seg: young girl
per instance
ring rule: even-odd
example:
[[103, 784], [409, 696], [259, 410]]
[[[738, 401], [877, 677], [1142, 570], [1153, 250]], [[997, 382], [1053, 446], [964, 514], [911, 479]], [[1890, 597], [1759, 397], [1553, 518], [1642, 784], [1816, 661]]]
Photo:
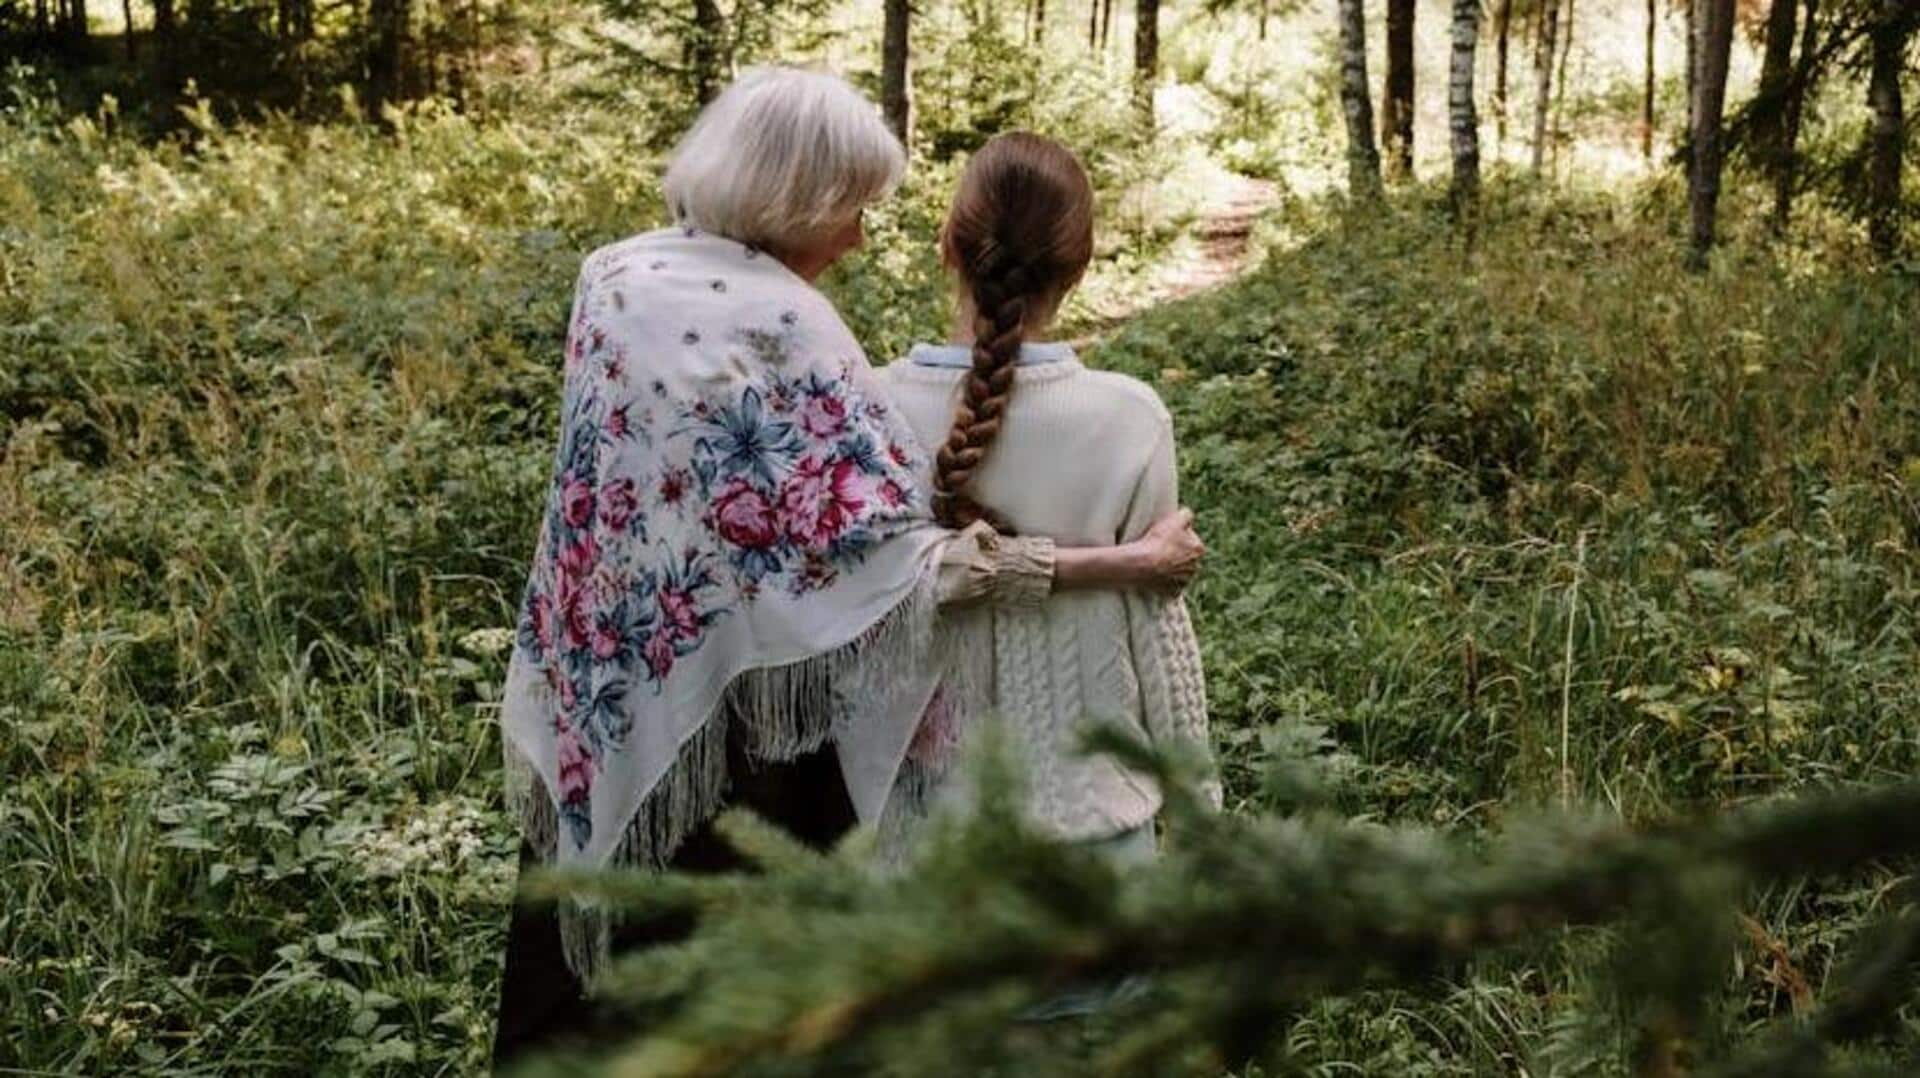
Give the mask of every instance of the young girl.
[[[1085, 368], [1066, 344], [1038, 341], [1090, 262], [1093, 194], [1085, 172], [1069, 150], [1036, 134], [1012, 132], [986, 142], [966, 167], [940, 237], [943, 260], [956, 279], [959, 310], [952, 344], [922, 344], [881, 372], [890, 396], [924, 446], [939, 447], [930, 478], [935, 516], [952, 529], [987, 520], [999, 534], [1050, 538], [1062, 546], [1119, 543], [1135, 538], [1178, 505], [1170, 415], [1151, 388], [1125, 375]], [[1097, 842], [1123, 860], [1151, 858], [1155, 849], [1153, 822], [1163, 797], [1149, 777], [1077, 748], [1079, 728], [1091, 720], [1119, 721], [1145, 740], [1207, 752], [1206, 706], [1197, 644], [1184, 602], [1178, 595], [1105, 591], [1037, 594], [1031, 603], [941, 615], [969, 621], [967, 647], [989, 657], [975, 712], [995, 714], [1005, 721], [1028, 775], [1027, 817], [1035, 829], [1064, 840]], [[1210, 780], [1203, 792], [1217, 807], [1219, 786]], [[939, 724], [938, 701], [927, 724]]]

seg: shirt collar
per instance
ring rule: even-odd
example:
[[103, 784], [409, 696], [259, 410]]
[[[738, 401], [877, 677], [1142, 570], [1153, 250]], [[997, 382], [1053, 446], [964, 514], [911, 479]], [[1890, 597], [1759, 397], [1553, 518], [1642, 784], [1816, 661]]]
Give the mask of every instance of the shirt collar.
[[[958, 368], [969, 368], [972, 363], [972, 350], [970, 345], [920, 343], [913, 346], [908, 356], [910, 362], [924, 366]], [[1032, 366], [1074, 359], [1073, 349], [1065, 342], [1023, 342], [1016, 362], [1017, 366]]]

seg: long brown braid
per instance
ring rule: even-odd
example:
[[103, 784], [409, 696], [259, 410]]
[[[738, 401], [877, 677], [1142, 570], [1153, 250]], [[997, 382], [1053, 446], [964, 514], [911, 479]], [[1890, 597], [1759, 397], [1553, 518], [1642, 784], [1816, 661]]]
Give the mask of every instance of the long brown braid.
[[1079, 280], [1091, 258], [1093, 195], [1086, 173], [1072, 153], [1054, 141], [1025, 131], [993, 137], [975, 153], [964, 171], [942, 234], [942, 252], [973, 309], [972, 362], [950, 432], [935, 461], [933, 508], [937, 519], [948, 528], [962, 528], [983, 518], [1005, 533], [1009, 526], [966, 491], [999, 431], [1014, 384], [1015, 365], [1022, 342], [1045, 326], [1064, 297]]

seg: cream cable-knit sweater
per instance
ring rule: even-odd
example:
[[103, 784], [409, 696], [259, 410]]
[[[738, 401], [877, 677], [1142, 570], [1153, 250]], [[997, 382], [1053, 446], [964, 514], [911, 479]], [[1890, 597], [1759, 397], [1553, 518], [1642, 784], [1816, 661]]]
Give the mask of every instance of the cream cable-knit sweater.
[[[990, 708], [1008, 722], [1028, 767], [1030, 820], [1037, 828], [1065, 839], [1100, 838], [1138, 826], [1154, 817], [1163, 799], [1151, 779], [1102, 757], [1076, 751], [1078, 727], [1095, 718], [1117, 721], [1154, 743], [1177, 742], [1204, 753], [1208, 748], [1206, 705], [1198, 644], [1183, 600], [1146, 594], [1091, 591], [1031, 595], [1018, 602], [997, 589], [994, 602], [942, 612], [991, 657]], [[1061, 346], [1048, 346], [1051, 361], [1020, 364], [1001, 430], [970, 490], [1008, 521], [1021, 537], [1049, 537], [1063, 546], [1107, 545], [1132, 541], [1178, 505], [1173, 432], [1168, 412], [1150, 387], [1123, 375], [1088, 369]], [[951, 423], [964, 370], [899, 360], [879, 372], [899, 411], [928, 448], [943, 443]], [[1203, 792], [1218, 806], [1218, 783], [1210, 780]]]

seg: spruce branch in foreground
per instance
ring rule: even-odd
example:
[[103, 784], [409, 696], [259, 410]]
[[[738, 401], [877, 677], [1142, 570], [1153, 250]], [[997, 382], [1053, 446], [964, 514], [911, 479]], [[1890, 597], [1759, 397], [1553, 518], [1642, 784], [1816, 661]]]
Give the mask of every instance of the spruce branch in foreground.
[[[1566, 926], [1624, 924], [1642, 960], [1623, 964], [1619, 986], [1640, 1026], [1639, 1073], [1679, 1073], [1677, 1058], [1711, 1064], [1709, 1039], [1692, 1036], [1729, 959], [1739, 887], [1849, 871], [1920, 852], [1920, 782], [1809, 795], [1637, 830], [1599, 819], [1558, 817], [1511, 829], [1478, 852], [1454, 836], [1347, 821], [1312, 812], [1296, 818], [1205, 814], [1177, 764], [1107, 732], [1097, 746], [1159, 776], [1170, 791], [1168, 848], [1157, 865], [1123, 876], [1093, 854], [1042, 840], [1021, 827], [1005, 766], [985, 769], [978, 814], [969, 824], [936, 827], [914, 871], [886, 874], [869, 866], [867, 842], [855, 839], [831, 856], [812, 854], [753, 818], [728, 818], [729, 837], [771, 869], [763, 874], [694, 881], [668, 876], [560, 877], [546, 886], [585, 886], [611, 902], [698, 908], [702, 926], [690, 942], [623, 960], [603, 989], [649, 1014], [634, 1043], [608, 1061], [613, 1073], [643, 1075], [914, 1073], [987, 1073], [1017, 1062], [1019, 1074], [1189, 1072], [1284, 1056], [1285, 1017], [1318, 996], [1390, 986], [1421, 988], [1491, 950], [1542, 938]], [[1827, 1073], [1822, 1044], [1860, 1036], [1905, 1000], [1920, 932], [1904, 906], [1890, 915], [1812, 1023], [1753, 1041], [1725, 1073]], [[1084, 1039], [1010, 1019], [1022, 1007], [1077, 984], [1144, 971], [1156, 978], [1152, 1005], [1108, 1016], [1129, 1024], [1089, 1060]]]

